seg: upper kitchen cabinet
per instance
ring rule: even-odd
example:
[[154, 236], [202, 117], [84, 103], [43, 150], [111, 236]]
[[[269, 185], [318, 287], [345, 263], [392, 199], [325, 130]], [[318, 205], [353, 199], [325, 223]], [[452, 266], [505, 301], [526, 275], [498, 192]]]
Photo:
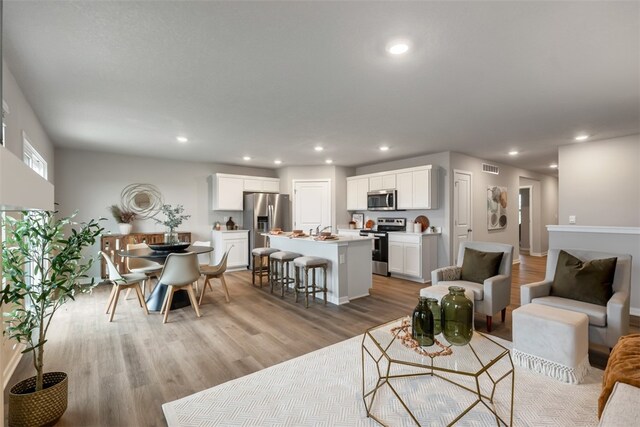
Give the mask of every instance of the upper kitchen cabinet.
[[244, 178], [231, 175], [216, 174], [213, 184], [213, 210], [238, 211], [242, 211], [243, 207]]
[[436, 169], [429, 165], [429, 166], [408, 169], [396, 172], [396, 187], [398, 195], [398, 209], [438, 209], [438, 174]]
[[394, 189], [396, 188], [396, 174], [392, 172], [390, 173], [385, 173], [373, 175], [369, 176], [369, 191], [381, 190]]
[[347, 179], [347, 210], [367, 210], [367, 193], [369, 190], [369, 177], [351, 177]]
[[244, 192], [260, 192], [279, 193], [279, 179], [275, 178], [246, 176], [241, 175], [219, 174], [212, 175], [212, 209], [224, 211], [243, 211], [243, 196]]
[[279, 193], [279, 178], [272, 178], [253, 177], [249, 178], [244, 178], [244, 192], [258, 192]]

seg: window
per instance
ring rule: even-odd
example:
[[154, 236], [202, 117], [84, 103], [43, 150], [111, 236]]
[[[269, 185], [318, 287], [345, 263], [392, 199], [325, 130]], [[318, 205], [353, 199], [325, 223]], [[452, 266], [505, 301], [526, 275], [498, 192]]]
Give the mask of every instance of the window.
[[25, 132], [23, 130], [23, 159], [26, 164], [37, 173], [44, 178], [47, 179], [47, 164], [43, 157], [37, 152], [29, 142], [28, 138]]

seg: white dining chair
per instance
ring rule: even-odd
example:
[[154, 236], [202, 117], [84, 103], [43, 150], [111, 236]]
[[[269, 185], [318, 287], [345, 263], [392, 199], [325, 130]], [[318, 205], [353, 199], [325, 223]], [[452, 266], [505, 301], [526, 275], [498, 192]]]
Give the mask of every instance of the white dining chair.
[[201, 305], [207, 286], [213, 291], [213, 288], [210, 282], [211, 279], [215, 278], [219, 279], [225, 295], [225, 299], [227, 303], [230, 301], [228, 289], [224, 276], [227, 266], [228, 255], [233, 247], [233, 245], [227, 249], [227, 250], [218, 264], [214, 266], [208, 265], [200, 265], [200, 273], [204, 276], [205, 280], [202, 291], [199, 298], [199, 305]]
[[168, 285], [160, 313], [164, 313], [163, 323], [167, 323], [169, 313], [174, 294], [176, 290], [184, 290], [188, 293], [189, 299], [196, 313], [197, 317], [201, 317], [193, 287], [193, 283], [199, 279], [200, 274], [197, 255], [194, 253], [171, 253], [167, 257], [158, 282], [164, 285]]
[[105, 259], [108, 269], [108, 279], [112, 284], [112, 288], [106, 308], [106, 315], [110, 312], [109, 323], [113, 320], [120, 292], [125, 289], [134, 289], [140, 305], [144, 309], [144, 313], [148, 315], [148, 311], [140, 285], [147, 277], [144, 273], [137, 273], [121, 274], [116, 267], [109, 255], [101, 251], [100, 253]]
[[[128, 271], [132, 273], [141, 273], [146, 275], [146, 279], [142, 283], [142, 290], [143, 296], [146, 295], [146, 283], [153, 277], [157, 279], [162, 269], [162, 264], [142, 258], [126, 257], [126, 266]], [[127, 244], [127, 251], [139, 249], [150, 249], [146, 243], [138, 243], [136, 244]], [[153, 290], [149, 287], [149, 293]]]
[[[207, 252], [209, 253], [198, 254], [198, 262], [201, 269], [206, 266], [209, 266], [211, 263], [211, 252]], [[196, 241], [192, 243], [192, 246], [211, 247], [211, 241]], [[196, 285], [196, 294], [200, 294], [199, 287], [199, 283], [197, 280]]]

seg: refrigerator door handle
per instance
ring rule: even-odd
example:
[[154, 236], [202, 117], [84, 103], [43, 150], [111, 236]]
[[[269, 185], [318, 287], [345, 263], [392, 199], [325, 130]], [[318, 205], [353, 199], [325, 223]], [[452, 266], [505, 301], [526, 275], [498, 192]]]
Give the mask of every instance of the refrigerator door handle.
[[268, 222], [267, 224], [268, 228], [267, 232], [271, 231], [273, 228], [273, 223], [272, 225], [273, 217], [273, 205], [268, 205], [267, 208], [268, 218]]

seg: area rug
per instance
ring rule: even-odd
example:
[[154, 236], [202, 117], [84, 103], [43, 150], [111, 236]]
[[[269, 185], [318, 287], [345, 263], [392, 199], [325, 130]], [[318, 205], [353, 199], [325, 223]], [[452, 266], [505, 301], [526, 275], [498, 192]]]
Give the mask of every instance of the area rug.
[[[379, 424], [366, 416], [362, 398], [361, 335], [282, 363], [163, 405], [163, 410], [169, 427], [226, 426], [374, 426]], [[568, 385], [516, 366], [513, 426], [586, 426], [597, 425], [597, 400], [600, 392], [603, 371], [592, 367], [581, 385]], [[423, 386], [434, 377], [423, 377], [403, 382], [403, 399], [416, 413], [421, 425], [440, 426], [449, 424], [469, 403], [469, 394], [440, 380], [442, 384], [433, 383], [427, 392]], [[376, 398], [374, 410], [389, 426], [415, 425], [395, 396], [385, 386]], [[462, 426], [496, 426], [496, 419], [483, 405], [477, 405], [455, 424]], [[496, 407], [508, 416], [509, 406], [510, 381], [503, 381], [506, 386], [498, 388], [495, 399]], [[492, 337], [497, 342], [511, 349], [511, 342]]]

